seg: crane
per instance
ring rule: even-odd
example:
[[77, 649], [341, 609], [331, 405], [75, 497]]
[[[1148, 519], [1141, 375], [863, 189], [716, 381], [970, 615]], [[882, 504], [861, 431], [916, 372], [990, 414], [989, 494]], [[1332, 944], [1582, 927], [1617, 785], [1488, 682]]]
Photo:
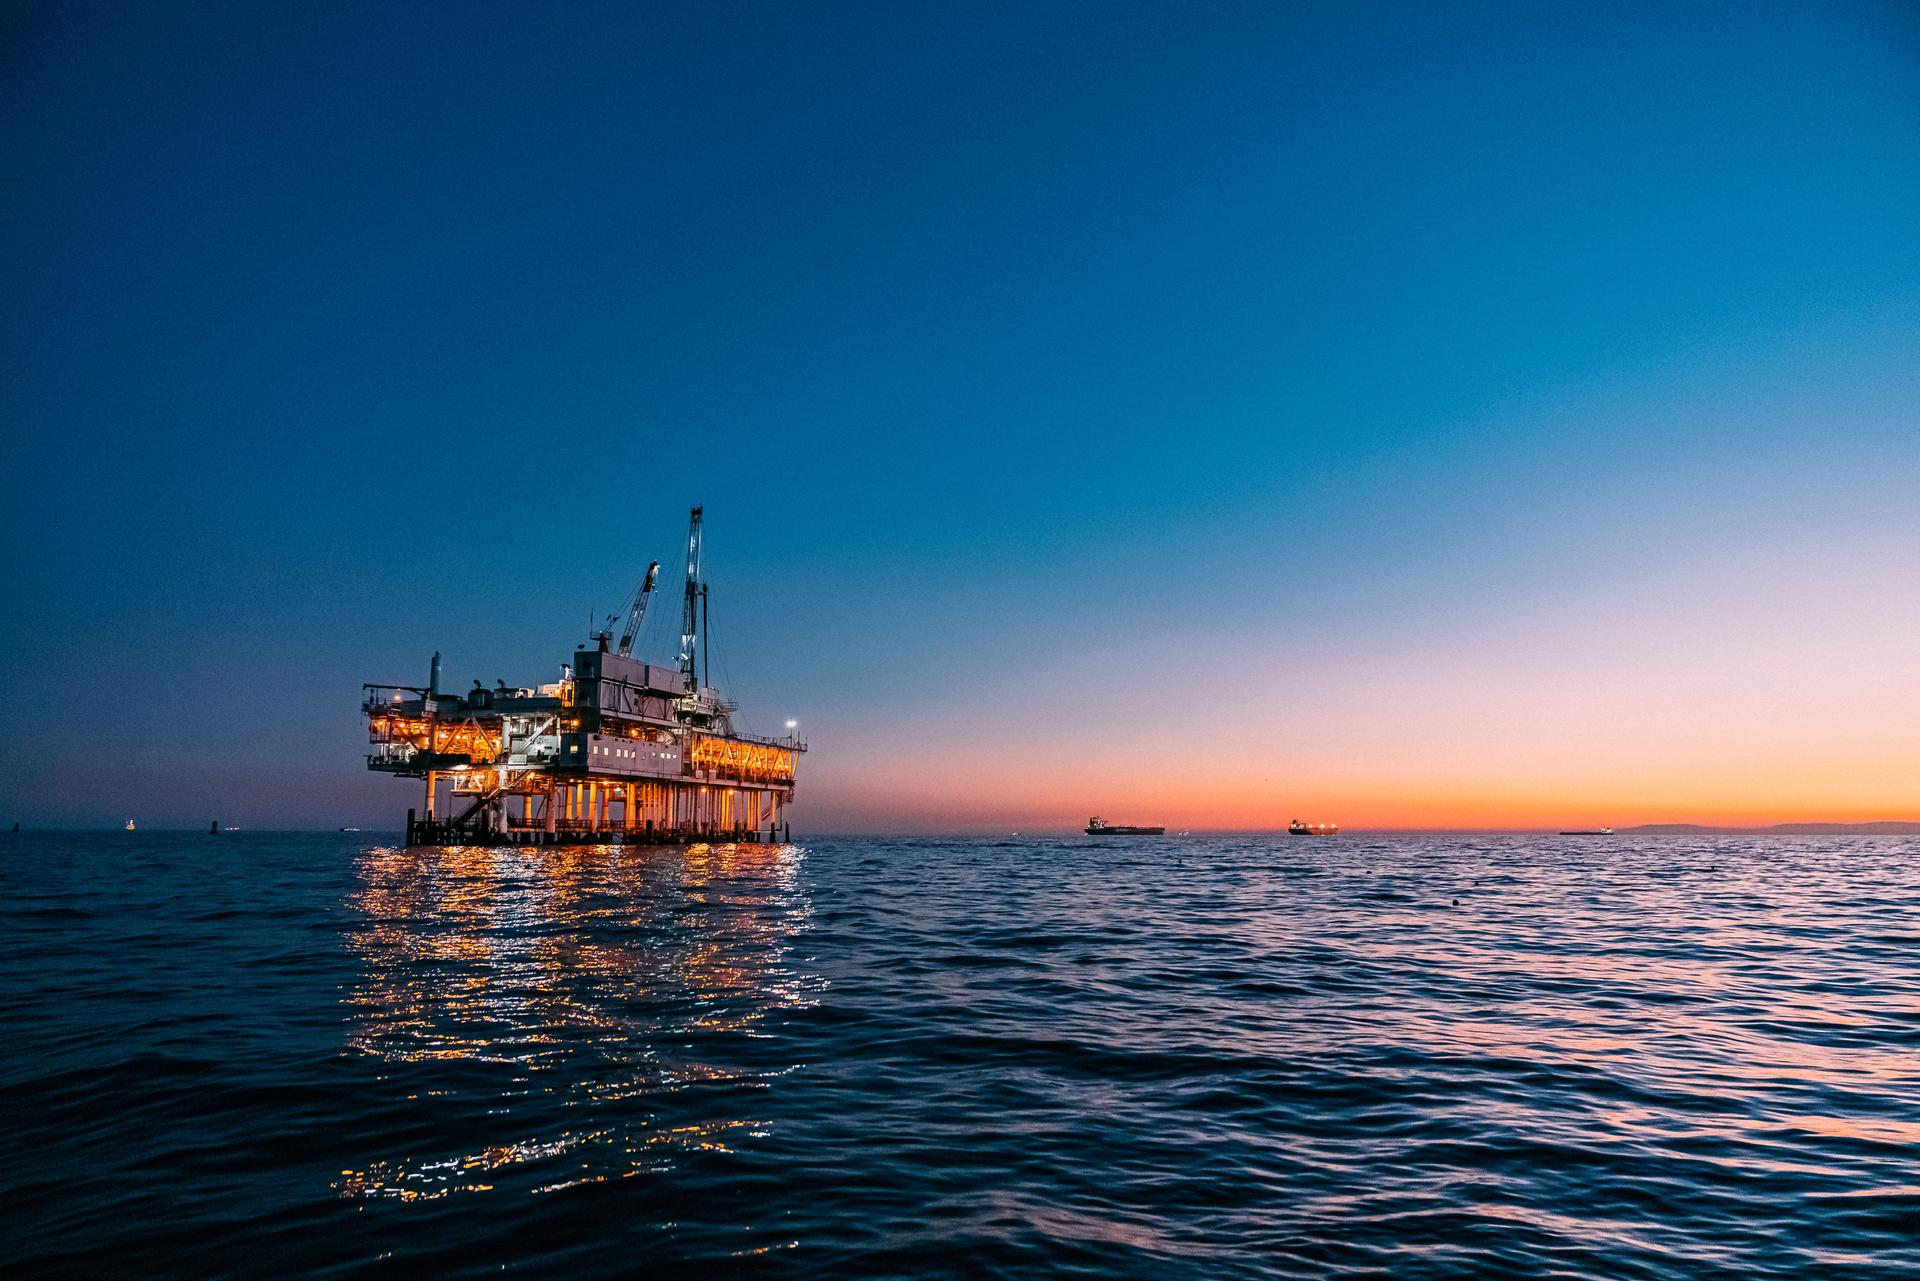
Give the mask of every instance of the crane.
[[649, 599], [654, 588], [659, 568], [659, 562], [655, 561], [650, 564], [642, 584], [636, 593], [629, 610], [624, 630], [618, 645], [618, 654], [622, 657], [628, 657], [643, 620]]

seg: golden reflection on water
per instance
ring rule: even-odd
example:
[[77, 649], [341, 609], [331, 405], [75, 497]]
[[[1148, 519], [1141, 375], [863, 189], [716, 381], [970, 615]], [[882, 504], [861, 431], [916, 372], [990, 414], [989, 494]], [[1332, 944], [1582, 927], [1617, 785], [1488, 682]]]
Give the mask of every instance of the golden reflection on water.
[[343, 1196], [431, 1199], [510, 1186], [541, 1193], [666, 1167], [678, 1152], [719, 1151], [764, 1128], [747, 1116], [661, 1118], [672, 1096], [694, 1084], [760, 1085], [777, 1070], [748, 1052], [771, 1016], [812, 1002], [812, 986], [791, 966], [791, 943], [810, 913], [798, 876], [803, 852], [792, 846], [713, 844], [688, 847], [375, 848], [362, 854], [349, 906], [364, 918], [346, 937], [359, 967], [348, 995], [347, 1051], [375, 1061], [398, 1106], [436, 1108], [455, 1130], [496, 1130], [495, 1139], [463, 1153], [381, 1157], [342, 1173], [335, 1186]]

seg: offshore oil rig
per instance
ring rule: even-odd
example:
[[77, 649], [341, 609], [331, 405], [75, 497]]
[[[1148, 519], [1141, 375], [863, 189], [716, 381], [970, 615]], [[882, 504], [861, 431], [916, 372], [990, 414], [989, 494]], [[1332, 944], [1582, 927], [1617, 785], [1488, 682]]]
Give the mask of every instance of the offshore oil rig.
[[734, 731], [731, 718], [737, 707], [700, 680], [708, 665], [708, 587], [701, 575], [701, 506], [690, 515], [679, 655], [671, 667], [631, 656], [658, 578], [659, 562], [651, 564], [628, 605], [618, 642], [613, 638], [614, 613], [562, 667], [560, 681], [531, 687], [475, 686], [465, 694], [441, 691], [441, 655], [434, 653], [426, 687], [366, 683], [363, 704], [370, 737], [369, 770], [425, 781], [423, 810], [407, 810], [406, 844], [669, 844], [713, 840], [768, 843], [789, 835], [784, 809], [794, 796], [797, 756], [807, 748], [795, 733], [775, 740]]

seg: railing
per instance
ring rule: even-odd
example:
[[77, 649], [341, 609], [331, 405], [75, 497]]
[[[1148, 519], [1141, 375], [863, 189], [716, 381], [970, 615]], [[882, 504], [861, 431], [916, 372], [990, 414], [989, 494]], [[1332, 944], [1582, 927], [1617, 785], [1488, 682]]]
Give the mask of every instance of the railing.
[[714, 737], [725, 737], [762, 746], [775, 747], [801, 752], [808, 750], [806, 741], [796, 734], [780, 738], [761, 736], [738, 732], [734, 732], [727, 735]]

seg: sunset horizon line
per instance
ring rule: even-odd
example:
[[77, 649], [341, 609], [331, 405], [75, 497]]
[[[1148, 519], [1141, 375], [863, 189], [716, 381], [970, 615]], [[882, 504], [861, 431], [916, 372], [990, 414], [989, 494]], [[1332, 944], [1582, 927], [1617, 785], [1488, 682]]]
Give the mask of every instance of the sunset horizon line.
[[[1334, 824], [1339, 835], [1531, 835], [1590, 834], [1597, 828], [1621, 834], [1663, 828], [1693, 828], [1708, 832], [1765, 833], [1786, 828], [1912, 828], [1920, 832], [1920, 817], [1852, 819], [1789, 818], [1760, 821], [1716, 821], [1709, 819], [1662, 819], [1575, 828], [1551, 824]], [[943, 825], [867, 826], [830, 825], [805, 832], [801, 839], [841, 837], [1038, 835], [1081, 832], [1085, 820], [1044, 819]], [[218, 834], [379, 834], [401, 828], [222, 824]], [[1195, 835], [1223, 836], [1287, 834], [1286, 822], [1274, 824], [1229, 826], [1166, 824], [1168, 836]], [[73, 824], [52, 823], [23, 825], [19, 831], [90, 833], [123, 830], [119, 823]], [[147, 834], [213, 835], [199, 823], [179, 827], [176, 821], [140, 825], [132, 830]]]

